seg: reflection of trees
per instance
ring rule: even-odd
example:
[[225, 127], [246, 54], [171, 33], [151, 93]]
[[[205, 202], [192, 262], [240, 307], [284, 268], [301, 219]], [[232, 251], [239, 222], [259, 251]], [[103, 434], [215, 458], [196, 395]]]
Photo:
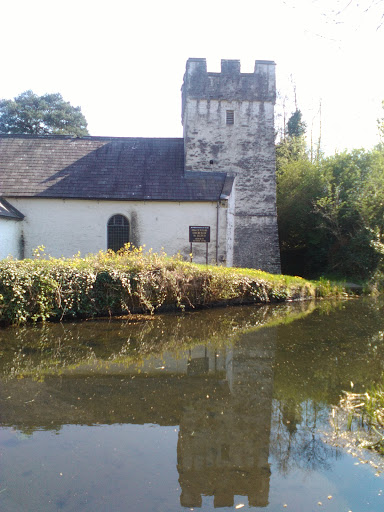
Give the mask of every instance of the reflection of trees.
[[317, 430], [320, 424], [326, 421], [328, 417], [328, 409], [322, 404], [310, 401], [300, 404], [291, 399], [284, 401], [274, 401], [272, 413], [272, 423], [270, 451], [275, 460], [278, 471], [284, 475], [295, 469], [310, 471], [325, 470], [331, 467], [330, 460], [338, 457], [338, 450], [324, 443], [318, 435]]
[[324, 315], [324, 310], [315, 310], [311, 315], [290, 324], [278, 327], [278, 341], [276, 352], [275, 393], [274, 397], [284, 402], [290, 397], [301, 403], [309, 400], [331, 404], [337, 404], [342, 389], [349, 389], [350, 381], [354, 381], [354, 391], [363, 392], [379, 379], [384, 369], [384, 340], [380, 334], [384, 329], [384, 318], [382, 314], [382, 302], [356, 300], [340, 303], [341, 307]]
[[286, 475], [292, 468], [301, 468], [309, 471], [328, 467], [331, 459], [337, 457], [339, 452], [329, 446], [324, 444], [316, 433], [320, 425], [328, 425], [329, 405], [338, 403], [342, 389], [349, 389], [351, 379], [356, 389], [363, 390], [370, 387], [382, 375], [384, 364], [384, 343], [382, 333], [384, 326], [384, 321], [380, 302], [358, 300], [339, 303], [340, 307], [329, 311], [325, 308], [314, 311], [312, 315], [288, 325], [278, 327], [278, 341], [276, 349], [272, 427], [271, 450], [279, 470]]

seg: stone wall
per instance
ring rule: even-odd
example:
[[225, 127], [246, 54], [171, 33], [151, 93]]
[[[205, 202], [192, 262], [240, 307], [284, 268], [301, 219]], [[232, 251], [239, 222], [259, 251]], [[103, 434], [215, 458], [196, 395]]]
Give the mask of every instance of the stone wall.
[[240, 61], [222, 60], [221, 73], [208, 73], [205, 59], [188, 59], [182, 92], [182, 118], [184, 130], [185, 156], [185, 169], [192, 171], [223, 171], [235, 174], [235, 195], [233, 248], [228, 247], [228, 254], [233, 253], [233, 266], [259, 268], [272, 272], [280, 272], [280, 260], [277, 229], [275, 165], [274, 124], [275, 82], [275, 64], [269, 61], [256, 61], [254, 73], [240, 73]]

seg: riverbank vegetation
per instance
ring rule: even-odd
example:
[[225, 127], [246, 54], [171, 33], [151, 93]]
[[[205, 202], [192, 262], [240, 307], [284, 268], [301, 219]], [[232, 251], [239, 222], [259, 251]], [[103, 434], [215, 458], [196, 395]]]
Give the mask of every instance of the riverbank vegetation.
[[382, 383], [375, 386], [365, 393], [344, 392], [338, 406], [334, 408], [332, 412], [331, 423], [334, 428], [334, 440], [347, 440], [350, 446], [361, 449], [370, 449], [384, 456], [384, 387]]
[[141, 249], [127, 248], [119, 253], [103, 252], [83, 258], [79, 256], [69, 259], [44, 258], [43, 249], [36, 251], [35, 259], [18, 261], [10, 259], [0, 261], [0, 324], [20, 324], [33, 321], [120, 315], [135, 313], [153, 313], [157, 310], [194, 308], [233, 304], [266, 303], [338, 295], [342, 293], [342, 289], [325, 280], [311, 282], [298, 277], [272, 275], [253, 269], [239, 269], [191, 264], [177, 257], [170, 258], [163, 254], [146, 253]]
[[307, 148], [305, 136], [306, 127], [301, 118], [301, 110], [296, 110], [289, 120], [277, 145], [277, 204], [283, 273], [300, 275], [308, 278], [321, 275], [336, 276], [362, 283], [367, 281], [371, 289], [381, 290], [384, 285], [384, 120], [378, 120], [382, 143], [371, 150], [357, 149], [349, 152], [345, 151], [326, 157], [321, 153], [321, 140], [314, 146]]

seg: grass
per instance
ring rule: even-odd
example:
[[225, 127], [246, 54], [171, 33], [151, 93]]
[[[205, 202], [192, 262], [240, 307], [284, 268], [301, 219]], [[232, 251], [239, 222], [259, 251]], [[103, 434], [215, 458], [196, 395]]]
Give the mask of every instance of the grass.
[[291, 300], [301, 300], [318, 297], [333, 297], [342, 295], [343, 289], [327, 280], [308, 281], [300, 277], [274, 275], [258, 270], [199, 265], [186, 262], [180, 257], [169, 257], [165, 254], [149, 252], [127, 246], [123, 251], [116, 253], [110, 251], [84, 257], [58, 258], [45, 257], [42, 246], [36, 250], [34, 259], [24, 260], [7, 259], [0, 261], [0, 324], [21, 324], [32, 321], [59, 320], [70, 318], [88, 318], [100, 316], [111, 316], [138, 313], [154, 313], [159, 310], [210, 307], [219, 305], [280, 302]]
[[[349, 432], [349, 437], [352, 437], [354, 445], [359, 447], [373, 450], [381, 455], [384, 455], [384, 384], [379, 384], [366, 393], [361, 393], [345, 392], [340, 401], [338, 408], [334, 409], [332, 422], [336, 429], [338, 434], [342, 436]], [[337, 411], [337, 416], [334, 412]]]

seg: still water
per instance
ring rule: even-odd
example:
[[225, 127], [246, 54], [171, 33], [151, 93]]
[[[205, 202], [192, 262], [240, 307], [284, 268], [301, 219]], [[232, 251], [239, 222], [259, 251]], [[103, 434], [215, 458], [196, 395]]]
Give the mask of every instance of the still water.
[[369, 464], [363, 464], [344, 449], [332, 446], [326, 439], [331, 408], [353, 381], [355, 392], [364, 391], [381, 379], [384, 369], [384, 328], [383, 303], [352, 299], [348, 302], [217, 309], [178, 315], [164, 315], [136, 323], [119, 320], [5, 329], [0, 332], [0, 506], [1, 512], [44, 511], [140, 511], [167, 512], [190, 510], [229, 510], [375, 512], [384, 511], [384, 476]]

